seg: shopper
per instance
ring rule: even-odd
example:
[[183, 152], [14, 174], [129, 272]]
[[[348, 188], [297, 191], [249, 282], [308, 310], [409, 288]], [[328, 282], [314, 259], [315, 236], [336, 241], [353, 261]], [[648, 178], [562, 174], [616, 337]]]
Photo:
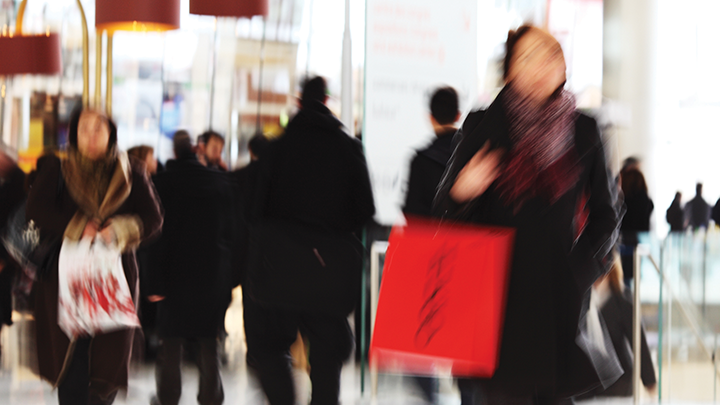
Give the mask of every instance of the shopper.
[[711, 206], [706, 202], [702, 196], [703, 188], [703, 183], [697, 183], [696, 188], [696, 196], [685, 205], [684, 209], [685, 217], [688, 222], [688, 225], [694, 230], [701, 228], [708, 228], [711, 215]]
[[622, 221], [621, 230], [621, 249], [620, 249], [622, 264], [625, 270], [624, 274], [626, 285], [630, 283], [634, 276], [634, 252], [639, 242], [639, 233], [648, 232], [650, 229], [650, 221], [654, 206], [653, 202], [648, 195], [648, 190], [644, 176], [638, 169], [629, 169], [621, 174], [621, 183], [626, 211]]
[[191, 343], [198, 343], [197, 363], [200, 374], [198, 400], [201, 405], [221, 404], [224, 398], [218, 360], [218, 337], [224, 326], [225, 309], [231, 297], [232, 247], [235, 242], [233, 189], [225, 175], [200, 164], [192, 150], [189, 138], [180, 134], [174, 141], [175, 160], [168, 162], [166, 171], [157, 175], [156, 186], [165, 210], [163, 234], [151, 251], [148, 299], [152, 302], [158, 302], [157, 326], [160, 339], [156, 372], [157, 394], [152, 403], [163, 405], [178, 405], [182, 391], [181, 370], [184, 349]]
[[[482, 120], [472, 132], [464, 135], [453, 155], [439, 192], [436, 209], [445, 218], [489, 225], [515, 228], [516, 234], [498, 368], [492, 378], [477, 380], [475, 403], [559, 403], [598, 384], [600, 379], [593, 369], [590, 359], [576, 342], [582, 303], [594, 281], [608, 269], [607, 258], [616, 238], [619, 221], [615, 207], [616, 191], [608, 172], [601, 139], [594, 119], [576, 111], [574, 97], [564, 89], [566, 68], [562, 50], [558, 42], [547, 32], [531, 26], [524, 26], [508, 35], [504, 68], [505, 87], [486, 111]], [[588, 221], [579, 237], [575, 224], [576, 214], [587, 208]], [[584, 196], [588, 196], [586, 208], [579, 205]]]
[[[667, 209], [666, 214], [666, 219], [670, 227], [670, 232], [683, 232], [687, 226], [687, 222], [685, 218], [683, 209], [682, 204], [682, 194], [679, 192], [677, 192], [671, 206]], [[720, 223], [720, 214], [716, 223]], [[717, 203], [715, 207], [718, 207]]]
[[[140, 242], [159, 231], [162, 221], [160, 207], [153, 187], [142, 164], [117, 149], [117, 131], [113, 122], [99, 111], [84, 109], [73, 112], [70, 122], [67, 158], [48, 157], [40, 164], [27, 200], [26, 215], [48, 237], [63, 237], [67, 240], [76, 241], [83, 237], [100, 238], [106, 242], [115, 241], [122, 250], [122, 263], [133, 298], [137, 301], [138, 273], [134, 251]], [[127, 386], [129, 362], [135, 331], [128, 329], [70, 340], [58, 325], [58, 258], [54, 257], [48, 268], [48, 272], [34, 286], [38, 362], [40, 375], [52, 384], [58, 386], [59, 404], [111, 404], [118, 390]]]
[[[347, 319], [359, 293], [362, 260], [360, 242], [351, 234], [365, 225], [375, 212], [369, 177], [361, 145], [342, 131], [342, 125], [326, 108], [327, 88], [324, 78], [316, 77], [306, 82], [303, 87], [300, 111], [290, 122], [284, 135], [272, 143], [259, 161], [259, 174], [253, 202], [251, 258], [245, 300], [245, 323], [248, 365], [254, 370], [271, 405], [288, 405], [296, 403], [289, 349], [297, 338], [298, 330], [309, 340], [312, 390], [312, 404], [338, 404], [342, 364], [351, 355], [353, 340]], [[322, 269], [326, 272], [323, 278], [314, 273]]]
[[[222, 159], [222, 155], [225, 144], [225, 140], [223, 136], [214, 131], [207, 131], [199, 136], [198, 149], [204, 153], [204, 165], [212, 169], [226, 172], [228, 169], [227, 165]], [[204, 145], [202, 148], [199, 146]]]

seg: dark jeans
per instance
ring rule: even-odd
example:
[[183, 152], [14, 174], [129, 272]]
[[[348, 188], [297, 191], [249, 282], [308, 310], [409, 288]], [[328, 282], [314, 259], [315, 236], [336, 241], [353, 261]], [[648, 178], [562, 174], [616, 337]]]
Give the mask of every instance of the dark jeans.
[[[463, 384], [465, 388], [463, 395], [472, 395], [472, 403], [478, 405], [485, 405], [489, 404], [496, 405], [574, 405], [575, 402], [570, 398], [557, 398], [545, 397], [533, 395], [519, 394], [510, 389], [496, 386], [486, 380], [460, 380]], [[462, 404], [465, 405], [466, 396], [463, 396], [463, 400]]]
[[254, 370], [271, 405], [291, 405], [295, 403], [295, 394], [290, 347], [296, 341], [298, 329], [309, 342], [310, 377], [312, 384], [312, 394], [311, 405], [337, 405], [339, 400], [340, 386], [340, 378], [343, 362], [349, 358], [353, 347], [352, 333], [345, 317], [320, 314], [301, 313], [262, 307], [247, 297], [244, 301], [244, 313], [246, 336], [248, 350], [247, 357], [248, 366]]
[[89, 366], [90, 360], [89, 351], [92, 338], [82, 338], [77, 340], [73, 353], [72, 358], [65, 375], [58, 387], [58, 397], [60, 405], [79, 405], [83, 404], [98, 405], [109, 405], [113, 403], [118, 391], [113, 392], [106, 398], [101, 398], [90, 379], [90, 373]]
[[[178, 405], [181, 396], [182, 390], [181, 370], [183, 355], [183, 347], [190, 342], [183, 338], [162, 338], [161, 340], [157, 358], [156, 373], [157, 397], [161, 405]], [[217, 349], [218, 342], [216, 338], [199, 338], [193, 340], [197, 342], [199, 349], [196, 362], [200, 373], [200, 381], [197, 401], [202, 405], [218, 405], [223, 403], [224, 395], [220, 373]]]

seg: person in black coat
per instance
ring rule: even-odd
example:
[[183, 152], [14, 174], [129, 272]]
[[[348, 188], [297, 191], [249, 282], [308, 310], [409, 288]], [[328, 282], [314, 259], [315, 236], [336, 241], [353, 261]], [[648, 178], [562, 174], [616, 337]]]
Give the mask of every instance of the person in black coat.
[[[301, 109], [288, 125], [285, 133], [280, 139], [273, 141], [259, 161], [259, 173], [252, 210], [251, 239], [260, 237], [259, 229], [268, 229], [262, 225], [282, 223], [283, 229], [291, 229], [302, 238], [320, 234], [346, 239], [369, 222], [375, 211], [369, 176], [360, 143], [342, 131], [342, 125], [326, 107], [327, 89], [324, 78], [316, 77], [304, 83], [301, 101]], [[340, 377], [343, 362], [350, 356], [353, 346], [352, 336], [347, 319], [349, 312], [341, 314], [337, 307], [347, 303], [354, 304], [356, 295], [360, 290], [360, 268], [347, 270], [352, 278], [351, 290], [339, 285], [330, 286], [347, 302], [324, 302], [317, 308], [298, 308], [306, 302], [299, 302], [292, 309], [266, 297], [274, 291], [293, 291], [314, 290], [318, 285], [288, 285], [280, 276], [270, 279], [264, 276], [268, 268], [262, 264], [268, 260], [266, 255], [261, 261], [253, 261], [248, 274], [244, 309], [248, 365], [257, 375], [271, 405], [290, 405], [295, 403], [295, 394], [289, 350], [300, 331], [310, 344], [309, 357], [313, 404], [337, 404], [339, 399]], [[305, 278], [306, 267], [288, 263], [280, 269], [284, 273], [300, 274]], [[271, 240], [285, 240], [283, 231], [273, 227], [279, 237]], [[319, 263], [324, 263], [321, 252], [315, 249]], [[272, 255], [274, 242], [270, 246], [262, 245]], [[329, 261], [333, 253], [324, 252], [325, 259]]]
[[218, 363], [217, 338], [224, 325], [224, 316], [231, 293], [232, 283], [233, 244], [235, 240], [234, 203], [234, 191], [225, 174], [203, 166], [193, 154], [189, 136], [185, 135], [182, 139], [174, 139], [176, 159], [168, 162], [166, 171], [157, 175], [155, 184], [165, 210], [165, 219], [162, 236], [152, 249], [149, 273], [148, 300], [158, 302], [157, 327], [161, 341], [157, 358], [157, 397], [153, 400], [158, 404], [177, 404], [181, 394], [181, 365], [183, 348], [189, 340], [199, 345], [198, 364], [200, 375], [199, 402], [205, 404], [220, 404], [224, 398]]
[[684, 209], [685, 217], [688, 222], [688, 225], [694, 230], [701, 228], [708, 228], [711, 217], [711, 206], [706, 202], [702, 196], [703, 187], [703, 183], [697, 183], [696, 188], [696, 196], [685, 205]]
[[[436, 211], [446, 219], [514, 228], [516, 232], [506, 305], [498, 368], [492, 378], [477, 381], [475, 394], [477, 403], [501, 403], [509, 401], [520, 403], [556, 403], [593, 388], [611, 376], [600, 376], [586, 350], [576, 342], [580, 318], [592, 284], [610, 268], [607, 259], [616, 240], [619, 221], [616, 205], [616, 190], [607, 168], [602, 142], [595, 120], [576, 111], [573, 97], [564, 90], [565, 65], [561, 47], [551, 35], [538, 28], [524, 26], [509, 34], [506, 46], [505, 71], [506, 86], [485, 112], [480, 123], [468, 134], [464, 134], [452, 157], [436, 198]], [[579, 211], [588, 213], [583, 227], [577, 227]]]
[[[685, 229], [687, 224], [684, 215], [682, 204], [682, 193], [677, 192], [671, 205], [666, 212], [666, 219], [670, 227], [670, 232], [683, 232]], [[720, 222], [720, 203], [720, 199], [715, 207], [718, 209], [717, 219], [715, 219], [715, 209], [713, 209], [713, 217], [718, 225]]]
[[[0, 229], [4, 229], [8, 222], [9, 218], [22, 202], [25, 197], [25, 174], [5, 151], [0, 150]], [[12, 291], [13, 281], [16, 276], [21, 270], [17, 263], [12, 259], [6, 250], [4, 244], [0, 243], [0, 330], [5, 325], [12, 325]]]
[[634, 277], [634, 251], [639, 242], [638, 239], [638, 234], [642, 232], [648, 232], [650, 229], [650, 220], [654, 207], [653, 202], [648, 195], [648, 191], [644, 176], [637, 168], [624, 171], [621, 175], [621, 183], [626, 211], [621, 224], [622, 245], [620, 250], [623, 267], [625, 270], [624, 275], [626, 284]]

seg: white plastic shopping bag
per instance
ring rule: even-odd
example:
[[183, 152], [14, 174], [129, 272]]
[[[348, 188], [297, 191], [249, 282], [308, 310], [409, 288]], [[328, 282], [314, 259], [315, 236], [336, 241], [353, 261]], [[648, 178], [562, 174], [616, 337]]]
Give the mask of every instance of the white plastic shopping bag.
[[58, 324], [69, 338], [109, 332], [116, 330], [140, 326], [121, 261], [121, 253], [118, 247], [114, 245], [107, 246], [99, 239], [93, 242], [87, 238], [77, 242], [64, 239], [59, 256], [59, 281]]

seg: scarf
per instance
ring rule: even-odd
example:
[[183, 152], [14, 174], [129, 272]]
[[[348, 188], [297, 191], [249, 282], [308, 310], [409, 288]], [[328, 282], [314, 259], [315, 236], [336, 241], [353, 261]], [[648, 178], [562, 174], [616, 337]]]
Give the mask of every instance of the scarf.
[[62, 161], [62, 173], [68, 192], [79, 208], [65, 230], [65, 237], [74, 240], [79, 240], [88, 222], [93, 221], [103, 224], [122, 204], [129, 196], [132, 184], [131, 168], [127, 154], [113, 147], [104, 158], [93, 161], [82, 156], [76, 148], [69, 148], [67, 158]]
[[517, 204], [518, 208], [528, 199], [539, 196], [546, 198], [549, 202], [554, 203], [574, 186], [579, 176], [576, 169], [578, 159], [574, 147], [575, 103], [574, 95], [563, 89], [544, 105], [539, 107], [517, 93], [509, 84], [502, 96], [501, 102], [509, 121], [509, 134], [514, 146], [509, 152], [506, 165], [498, 181], [498, 188], [505, 201]]

